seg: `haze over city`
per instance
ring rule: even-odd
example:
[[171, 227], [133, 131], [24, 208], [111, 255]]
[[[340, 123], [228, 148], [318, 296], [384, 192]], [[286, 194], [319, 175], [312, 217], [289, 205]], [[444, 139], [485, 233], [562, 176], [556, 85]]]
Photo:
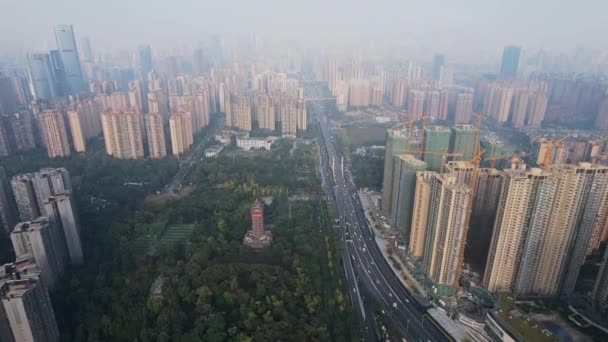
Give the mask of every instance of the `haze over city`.
[[608, 35], [608, 3], [552, 1], [226, 1], [30, 1], [0, 2], [0, 133], [0, 342], [121, 341], [210, 341], [214, 342], [321, 341], [351, 342], [412, 341], [505, 342], [608, 341]]
[[194, 46], [210, 34], [257, 34], [262, 41], [281, 40], [303, 48], [325, 48], [329, 51], [346, 47], [355, 49], [360, 48], [373, 55], [376, 47], [382, 48], [405, 49], [410, 52], [428, 54], [438, 50], [450, 54], [455, 61], [464, 62], [466, 58], [479, 58], [480, 54], [499, 58], [501, 46], [511, 44], [519, 45], [531, 50], [543, 49], [560, 52], [571, 51], [578, 47], [595, 50], [608, 46], [608, 36], [600, 33], [608, 31], [608, 24], [604, 17], [608, 7], [608, 3], [600, 0], [579, 2], [542, 0], [532, 1], [469, 0], [465, 1], [325, 1], [317, 0], [297, 2], [285, 1], [178, 1], [171, 4], [141, 0], [91, 2], [60, 0], [50, 3], [43, 1], [4, 1], [3, 10], [0, 14], [0, 48], [18, 51], [34, 50], [51, 46], [54, 40], [49, 29], [58, 22], [70, 22], [78, 29], [80, 36], [90, 36], [97, 48], [112, 49], [123, 49], [142, 44], [150, 44], [158, 49], [171, 49]]

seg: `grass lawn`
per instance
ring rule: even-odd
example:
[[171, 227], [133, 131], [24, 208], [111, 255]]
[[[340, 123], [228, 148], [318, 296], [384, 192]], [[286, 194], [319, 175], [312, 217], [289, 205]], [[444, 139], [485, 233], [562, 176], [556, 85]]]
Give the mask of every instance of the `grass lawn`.
[[517, 307], [516, 306], [514, 300], [504, 293], [499, 296], [498, 306], [500, 309], [499, 316], [515, 330], [524, 337], [526, 341], [544, 341], [548, 342], [557, 341], [557, 339], [552, 336], [548, 336], [543, 333], [540, 328], [535, 328], [532, 326], [537, 324], [532, 320], [528, 322], [523, 317], [516, 317], [509, 312]]

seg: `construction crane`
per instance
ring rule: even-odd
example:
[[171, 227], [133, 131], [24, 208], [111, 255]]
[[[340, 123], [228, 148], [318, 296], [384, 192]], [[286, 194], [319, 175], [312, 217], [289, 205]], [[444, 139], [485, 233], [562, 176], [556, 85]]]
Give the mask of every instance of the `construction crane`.
[[481, 113], [477, 113], [475, 136], [474, 149], [474, 155], [477, 155], [477, 153], [481, 147], [480, 144], [480, 135], [481, 125], [483, 118], [483, 114]]
[[418, 157], [421, 161], [425, 152], [424, 153], [425, 133], [425, 129], [427, 116], [423, 114], [421, 118], [421, 132], [422, 132], [421, 136], [421, 140], [419, 149], [418, 153]]
[[553, 149], [557, 147], [560, 147], [563, 142], [574, 134], [572, 131], [565, 136], [557, 140], [553, 139], [549, 142], [545, 149], [545, 152], [543, 160], [543, 167], [546, 171], [550, 166], [553, 155]]

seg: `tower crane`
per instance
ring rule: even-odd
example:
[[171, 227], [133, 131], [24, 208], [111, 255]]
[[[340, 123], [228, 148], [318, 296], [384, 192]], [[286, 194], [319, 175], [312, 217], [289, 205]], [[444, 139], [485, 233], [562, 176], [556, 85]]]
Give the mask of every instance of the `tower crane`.
[[543, 160], [543, 169], [547, 170], [550, 166], [553, 155], [553, 149], [557, 147], [560, 147], [563, 142], [574, 134], [572, 131], [565, 136], [557, 140], [553, 139], [549, 142], [545, 149], [545, 152]]

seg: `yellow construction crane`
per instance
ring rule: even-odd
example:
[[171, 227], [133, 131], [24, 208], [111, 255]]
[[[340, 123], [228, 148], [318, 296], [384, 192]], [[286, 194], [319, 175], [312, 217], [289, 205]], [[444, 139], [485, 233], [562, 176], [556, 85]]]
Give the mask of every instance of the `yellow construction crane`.
[[425, 133], [425, 129], [427, 116], [423, 114], [421, 118], [421, 138], [420, 145], [418, 153], [418, 157], [421, 161], [422, 160], [425, 152], [424, 153]]
[[574, 134], [572, 131], [565, 136], [560, 139], [557, 140], [553, 139], [549, 142], [545, 149], [545, 152], [543, 160], [543, 167], [546, 171], [550, 166], [553, 155], [553, 149], [557, 147], [560, 147], [563, 142]]

